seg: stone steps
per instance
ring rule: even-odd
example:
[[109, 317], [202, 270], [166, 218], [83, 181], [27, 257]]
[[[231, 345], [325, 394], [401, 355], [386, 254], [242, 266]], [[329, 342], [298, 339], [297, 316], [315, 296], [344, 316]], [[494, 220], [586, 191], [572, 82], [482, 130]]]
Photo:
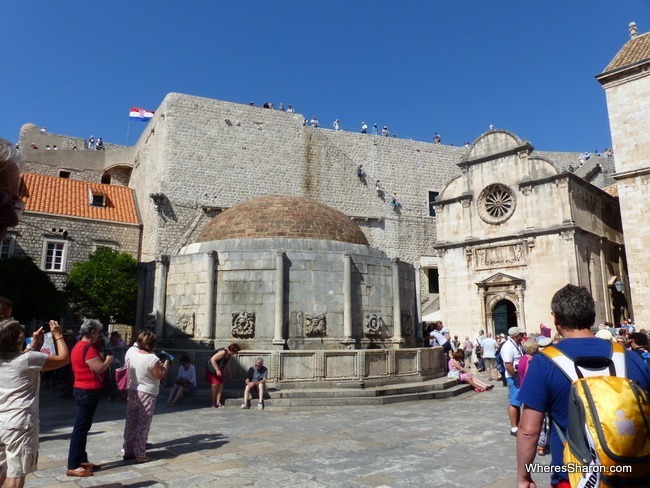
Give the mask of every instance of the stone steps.
[[[272, 390], [268, 392], [270, 398], [265, 400], [265, 407], [270, 408], [329, 406], [358, 405], [376, 405], [396, 403], [400, 402], [449, 398], [472, 390], [471, 386], [465, 383], [460, 383], [445, 377], [422, 382], [406, 384], [377, 386], [363, 389], [359, 388], [297, 389]], [[243, 403], [243, 397], [226, 399], [226, 406]], [[252, 407], [255, 409], [256, 397], [252, 401]]]

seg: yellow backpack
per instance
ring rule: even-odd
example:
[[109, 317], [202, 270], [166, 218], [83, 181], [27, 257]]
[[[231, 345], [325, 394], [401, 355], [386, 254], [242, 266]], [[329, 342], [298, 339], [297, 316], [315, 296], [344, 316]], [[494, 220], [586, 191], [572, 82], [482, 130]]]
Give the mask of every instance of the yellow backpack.
[[578, 357], [573, 359], [567, 356], [555, 346], [545, 348], [541, 353], [547, 356], [571, 381], [566, 437], [554, 421], [555, 427], [564, 445], [564, 466], [569, 476], [571, 487], [587, 488], [596, 487], [650, 487], [650, 405], [647, 393], [633, 381], [626, 378], [625, 350], [619, 343], [612, 343], [612, 352], [609, 358]]

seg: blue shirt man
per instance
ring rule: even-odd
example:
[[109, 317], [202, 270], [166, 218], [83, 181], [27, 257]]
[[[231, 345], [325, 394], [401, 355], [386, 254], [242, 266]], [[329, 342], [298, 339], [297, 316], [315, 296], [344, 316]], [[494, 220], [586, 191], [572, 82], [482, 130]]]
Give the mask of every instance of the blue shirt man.
[[[545, 412], [549, 413], [554, 422], [564, 431], [568, 423], [568, 401], [571, 384], [562, 371], [545, 356], [539, 354], [534, 356], [528, 367], [525, 380], [517, 397], [524, 407], [517, 435], [517, 476], [519, 488], [535, 486], [530, 473], [526, 469], [526, 465], [534, 462], [537, 446], [537, 442]], [[567, 285], [554, 294], [551, 304], [552, 313], [557, 329], [564, 339], [555, 346], [571, 358], [580, 357], [610, 357], [612, 350], [611, 342], [593, 336], [589, 329], [595, 320], [595, 305], [593, 299], [586, 288], [572, 285]], [[650, 387], [650, 372], [636, 354], [626, 353], [626, 363], [627, 377], [635, 381], [647, 392]], [[551, 466], [563, 466], [563, 445], [553, 424], [550, 431], [550, 443], [552, 455]], [[568, 473], [554, 473], [550, 479], [553, 487], [568, 482]]]
[[263, 359], [259, 356], [256, 360], [255, 365], [249, 368], [245, 382], [246, 384], [244, 395], [244, 402], [241, 407], [243, 409], [250, 409], [249, 397], [252, 390], [257, 389], [259, 397], [258, 407], [259, 411], [264, 409], [264, 399], [265, 385], [268, 374], [268, 369], [263, 364]]

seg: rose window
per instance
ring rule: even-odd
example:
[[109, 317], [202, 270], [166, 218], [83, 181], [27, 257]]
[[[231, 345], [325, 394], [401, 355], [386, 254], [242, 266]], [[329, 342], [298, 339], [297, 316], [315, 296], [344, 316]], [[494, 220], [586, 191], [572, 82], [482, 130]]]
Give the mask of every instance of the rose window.
[[510, 188], [501, 184], [494, 184], [485, 188], [479, 196], [477, 203], [480, 217], [486, 222], [492, 224], [498, 224], [506, 221], [513, 213], [516, 205], [515, 196]]

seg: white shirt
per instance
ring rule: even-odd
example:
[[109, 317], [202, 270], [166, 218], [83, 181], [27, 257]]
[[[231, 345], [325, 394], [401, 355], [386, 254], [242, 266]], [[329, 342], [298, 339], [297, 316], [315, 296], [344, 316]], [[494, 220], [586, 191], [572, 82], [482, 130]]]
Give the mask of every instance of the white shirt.
[[486, 337], [483, 341], [483, 358], [491, 359], [496, 357], [497, 341], [493, 338], [488, 338]]
[[[512, 363], [513, 367], [516, 369], [522, 354], [520, 347], [516, 345], [515, 341], [511, 338], [508, 338], [501, 348], [501, 356], [504, 363]], [[506, 378], [512, 378], [506, 367]]]
[[129, 365], [129, 390], [136, 390], [156, 395], [160, 393], [160, 381], [153, 376], [152, 372], [153, 368], [159, 361], [158, 357], [152, 353], [141, 354], [138, 348], [132, 346], [127, 352], [125, 356], [125, 362], [128, 361]]
[[38, 352], [28, 352], [26, 353], [17, 353], [9, 359], [0, 359], [0, 429], [26, 429], [39, 423], [39, 400], [40, 374], [49, 355]]
[[179, 368], [177, 379], [188, 380], [192, 385], [196, 386], [196, 378], [195, 367], [191, 363], [186, 371], [182, 364]]
[[440, 346], [444, 345], [449, 340], [438, 331], [435, 330], [430, 333], [436, 340]]

